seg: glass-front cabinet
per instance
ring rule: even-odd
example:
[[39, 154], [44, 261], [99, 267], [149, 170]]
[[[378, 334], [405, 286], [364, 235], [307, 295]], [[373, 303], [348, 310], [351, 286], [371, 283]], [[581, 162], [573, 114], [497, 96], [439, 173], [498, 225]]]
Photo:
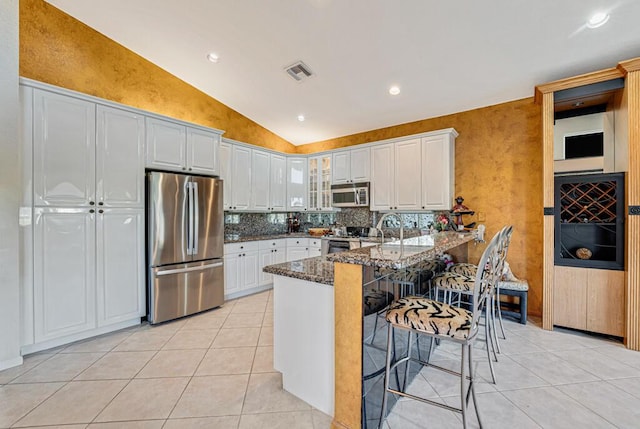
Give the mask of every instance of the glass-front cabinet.
[[319, 156], [309, 158], [308, 170], [309, 178], [308, 182], [309, 198], [308, 207], [310, 211], [328, 211], [332, 210], [331, 203], [331, 153]]

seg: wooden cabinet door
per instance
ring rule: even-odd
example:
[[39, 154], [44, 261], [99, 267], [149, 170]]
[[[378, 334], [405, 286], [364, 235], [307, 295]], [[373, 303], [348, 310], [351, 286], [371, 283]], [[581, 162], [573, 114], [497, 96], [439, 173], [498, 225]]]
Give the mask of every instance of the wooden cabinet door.
[[295, 158], [289, 157], [287, 160], [287, 210], [292, 211], [304, 211], [307, 207], [307, 170], [308, 162], [306, 158]]
[[350, 151], [346, 151], [334, 152], [332, 156], [333, 156], [332, 170], [332, 184], [343, 184], [351, 182], [350, 164]]
[[95, 202], [95, 104], [74, 98], [36, 89], [33, 94], [33, 172], [34, 206], [65, 206], [88, 207], [91, 202]]
[[553, 310], [554, 314], [553, 321], [554, 325], [584, 330], [587, 330], [587, 297], [588, 279], [587, 270], [582, 268], [554, 266], [554, 301]]
[[453, 204], [452, 200], [453, 184], [453, 152], [449, 134], [422, 138], [422, 209], [431, 210], [449, 210]]
[[193, 128], [187, 128], [187, 171], [195, 173], [209, 175], [219, 175], [219, 157], [218, 157], [220, 141], [220, 135], [212, 132]]
[[153, 118], [146, 118], [147, 162], [148, 167], [177, 171], [186, 171], [186, 127], [175, 123]]
[[394, 174], [395, 160], [394, 144], [377, 145], [371, 148], [371, 193], [370, 210], [375, 211], [387, 211], [392, 209], [395, 204], [394, 197], [395, 178]]
[[286, 204], [287, 200], [286, 196], [287, 184], [287, 169], [286, 158], [280, 155], [270, 154], [270, 167], [269, 194], [270, 202], [269, 206], [272, 211], [285, 211], [287, 206]]
[[96, 317], [95, 310], [95, 213], [91, 213], [89, 208], [68, 209], [36, 208], [34, 215], [34, 341], [41, 342], [89, 330], [95, 328]]
[[270, 196], [269, 194], [270, 186], [269, 182], [270, 178], [270, 155], [269, 153], [257, 150], [252, 150], [252, 168], [251, 197], [251, 209], [254, 210], [266, 211], [270, 209]]
[[[624, 271], [593, 269], [588, 269], [588, 291], [586, 317], [587, 330], [600, 333], [622, 337], [625, 335], [625, 286]], [[554, 287], [557, 288], [557, 282]]]
[[97, 292], [97, 323], [100, 327], [130, 320], [144, 316], [146, 310], [145, 293], [146, 289], [145, 285], [144, 228], [144, 209], [104, 209], [102, 214], [98, 209], [96, 224], [96, 230], [97, 244], [96, 248]]
[[394, 169], [395, 185], [394, 189], [395, 197], [394, 209], [399, 210], [417, 210], [421, 209], [421, 144], [420, 139], [412, 139], [395, 143], [395, 160]]
[[251, 149], [241, 146], [233, 145], [232, 152], [232, 177], [233, 191], [231, 201], [232, 210], [248, 210], [250, 206], [251, 202], [252, 168]]
[[350, 178], [353, 183], [363, 182], [370, 182], [370, 147], [355, 149], [350, 150]]
[[230, 210], [232, 205], [232, 200], [231, 196], [233, 184], [232, 183], [232, 145], [226, 142], [221, 142], [219, 150], [219, 168], [220, 176], [223, 180], [223, 202], [224, 210]]
[[97, 111], [96, 177], [97, 195], [97, 204], [109, 207], [144, 207], [144, 119], [143, 115], [99, 105]]

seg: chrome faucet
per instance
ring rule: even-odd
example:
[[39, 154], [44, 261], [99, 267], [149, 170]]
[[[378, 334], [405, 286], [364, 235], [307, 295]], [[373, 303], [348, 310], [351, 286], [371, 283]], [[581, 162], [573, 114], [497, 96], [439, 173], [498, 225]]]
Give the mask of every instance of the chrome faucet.
[[403, 219], [401, 215], [394, 212], [390, 212], [383, 215], [377, 223], [376, 228], [381, 234], [382, 239], [381, 240], [383, 246], [385, 242], [384, 237], [384, 233], [382, 229], [383, 222], [387, 217], [394, 216], [398, 218], [400, 222], [400, 251], [401, 257], [403, 254], [403, 234], [404, 224]]

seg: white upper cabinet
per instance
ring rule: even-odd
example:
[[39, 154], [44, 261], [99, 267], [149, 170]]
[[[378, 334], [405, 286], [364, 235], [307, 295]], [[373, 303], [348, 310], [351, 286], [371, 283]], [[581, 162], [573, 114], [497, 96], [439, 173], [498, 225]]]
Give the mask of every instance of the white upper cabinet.
[[137, 207], [144, 207], [144, 117], [139, 114], [104, 106], [97, 105], [97, 137], [96, 174], [97, 202], [98, 206], [116, 207], [120, 206]]
[[75, 98], [35, 89], [33, 95], [33, 148], [34, 204], [38, 206], [88, 206], [95, 201], [95, 104]]
[[252, 171], [252, 150], [246, 147], [237, 145], [233, 145], [232, 150], [232, 157], [231, 180], [233, 188], [233, 192], [231, 196], [231, 210], [246, 210], [250, 209], [251, 199]]
[[223, 180], [223, 202], [224, 210], [230, 210], [232, 205], [231, 199], [232, 191], [232, 145], [227, 142], [221, 142], [219, 152], [219, 168], [220, 176]]
[[270, 193], [270, 211], [285, 211], [287, 207], [287, 199], [286, 195], [287, 185], [287, 168], [286, 159], [283, 155], [270, 154]]
[[418, 138], [395, 143], [395, 170], [394, 193], [394, 201], [393, 210], [421, 210], [421, 140]]
[[286, 160], [284, 156], [254, 149], [252, 152], [252, 175], [251, 198], [251, 210], [258, 211], [286, 211]]
[[382, 211], [396, 210], [400, 211], [447, 210], [451, 208], [454, 189], [454, 144], [457, 133], [453, 128], [386, 144], [376, 145], [371, 148], [371, 211]]
[[184, 171], [186, 168], [186, 127], [175, 123], [154, 118], [146, 118], [147, 142], [147, 166], [157, 168], [163, 169]]
[[455, 143], [453, 134], [448, 133], [446, 134], [422, 138], [422, 208], [429, 210], [448, 210], [453, 206], [454, 178], [454, 147]]
[[383, 211], [392, 210], [395, 204], [395, 197], [394, 193], [395, 187], [395, 152], [393, 143], [371, 147], [371, 185], [370, 189], [371, 195], [370, 210], [375, 211]]
[[221, 138], [219, 134], [204, 130], [187, 127], [187, 171], [200, 174], [215, 175], [219, 175], [219, 148]]
[[333, 154], [332, 175], [332, 184], [340, 184], [362, 182], [368, 182], [370, 179], [370, 147], [362, 148], [335, 152]]
[[332, 155], [333, 159], [332, 167], [332, 184], [342, 184], [347, 183], [351, 180], [350, 167], [350, 151], [345, 151], [334, 152]]
[[332, 209], [331, 202], [331, 172], [332, 154], [324, 154], [326, 155], [316, 156], [308, 158], [308, 194], [309, 198], [308, 207], [309, 211], [329, 211]]
[[252, 167], [251, 196], [251, 210], [266, 211], [270, 209], [270, 197], [269, 193], [270, 187], [270, 155], [269, 153], [257, 150], [252, 150]]
[[147, 167], [176, 171], [187, 172], [209, 175], [219, 175], [219, 164], [218, 153], [220, 142], [220, 134], [215, 132], [193, 127], [189, 127], [181, 124], [156, 118], [146, 118], [147, 128]]
[[308, 163], [307, 158], [287, 157], [287, 210], [292, 211], [307, 211], [307, 182], [308, 178], [307, 171]]

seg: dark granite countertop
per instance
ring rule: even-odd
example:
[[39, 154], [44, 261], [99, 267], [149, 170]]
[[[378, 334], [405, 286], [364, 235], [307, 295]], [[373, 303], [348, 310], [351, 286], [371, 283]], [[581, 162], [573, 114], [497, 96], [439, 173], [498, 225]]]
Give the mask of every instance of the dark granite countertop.
[[401, 252], [400, 241], [390, 242], [380, 245], [351, 250], [351, 251], [327, 255], [328, 261], [386, 268], [401, 268], [415, 264], [425, 259], [430, 259], [450, 249], [474, 240], [475, 234], [468, 232], [443, 232], [428, 236], [422, 236], [410, 238], [403, 240], [403, 248]]
[[288, 234], [284, 233], [282, 234], [258, 235], [249, 235], [231, 234], [225, 235], [224, 240], [224, 244], [230, 243], [234, 243], [252, 241], [257, 241], [277, 239], [288, 238], [320, 238], [322, 237], [312, 236], [307, 233], [290, 233]]
[[349, 251], [268, 266], [263, 269], [264, 272], [289, 277], [330, 285], [333, 285], [334, 268], [333, 263], [337, 262], [379, 267], [384, 268], [401, 268], [415, 264], [425, 259], [430, 259], [448, 250], [473, 240], [475, 235], [471, 233], [446, 232], [435, 234], [431, 236], [422, 236], [405, 239], [403, 253], [401, 258], [399, 241], [385, 243], [385, 245], [377, 245]]
[[263, 271], [272, 274], [295, 278], [312, 282], [329, 285], [333, 285], [334, 271], [333, 262], [329, 261], [325, 255], [315, 257], [268, 266], [263, 269]]

